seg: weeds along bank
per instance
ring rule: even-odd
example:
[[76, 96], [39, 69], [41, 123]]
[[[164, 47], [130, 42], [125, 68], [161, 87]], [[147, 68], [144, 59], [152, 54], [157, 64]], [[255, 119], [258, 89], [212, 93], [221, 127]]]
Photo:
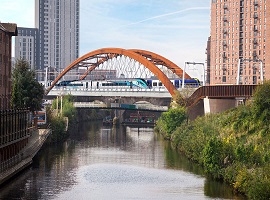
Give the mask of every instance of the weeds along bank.
[[50, 107], [46, 107], [46, 109], [48, 124], [50, 124], [50, 128], [52, 131], [52, 133], [49, 139], [50, 142], [55, 143], [60, 142], [64, 140], [68, 137], [68, 128], [72, 126], [75, 122], [76, 116], [77, 115], [75, 107], [73, 105], [73, 100], [71, 95], [66, 95], [61, 98], [55, 99], [53, 101], [51, 106]]
[[91, 109], [86, 110], [88, 109], [79, 110], [74, 107], [73, 102], [73, 97], [70, 95], [64, 95], [66, 96], [62, 96], [62, 99], [58, 98], [59, 99], [54, 99], [51, 106], [46, 108], [46, 110], [48, 121], [52, 130], [52, 134], [50, 137], [50, 142], [56, 143], [64, 140], [69, 136], [69, 132], [72, 131], [76, 130], [78, 126], [78, 122], [86, 121], [101, 120], [102, 118], [101, 114], [96, 111], [97, 110]]
[[212, 115], [212, 114], [200, 117], [191, 122], [188, 122], [185, 108], [180, 107], [172, 109], [162, 115], [157, 123], [156, 130], [164, 136], [164, 138], [169, 139], [174, 148], [184, 153], [190, 159], [202, 165], [206, 172], [218, 179], [221, 179], [231, 184], [235, 190], [244, 194], [250, 199], [270, 199], [270, 82], [269, 81], [258, 87], [254, 95], [253, 100], [244, 105], [220, 114]]

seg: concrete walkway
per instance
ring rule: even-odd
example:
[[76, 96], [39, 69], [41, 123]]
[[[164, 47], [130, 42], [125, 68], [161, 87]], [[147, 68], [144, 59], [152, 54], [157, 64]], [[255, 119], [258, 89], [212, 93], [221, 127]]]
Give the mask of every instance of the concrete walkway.
[[39, 129], [33, 133], [29, 138], [29, 142], [28, 143], [25, 147], [20, 153], [20, 155], [17, 155], [13, 158], [11, 158], [11, 162], [8, 162], [9, 167], [5, 170], [2, 171], [4, 172], [0, 172], [0, 185], [25, 168], [31, 164], [33, 158], [41, 148], [44, 143], [49, 135], [51, 134], [51, 130], [49, 129]]

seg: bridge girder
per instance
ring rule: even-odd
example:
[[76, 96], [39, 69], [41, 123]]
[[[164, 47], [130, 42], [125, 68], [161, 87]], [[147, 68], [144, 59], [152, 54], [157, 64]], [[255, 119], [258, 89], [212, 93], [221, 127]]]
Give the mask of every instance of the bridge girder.
[[[90, 52], [82, 56], [74, 61], [62, 71], [52, 83], [50, 87], [47, 89], [46, 94], [50, 93], [49, 92], [55, 85], [67, 72], [80, 66], [80, 63], [87, 63], [87, 60], [94, 59], [92, 58], [97, 58], [96, 63], [90, 63], [90, 67], [86, 73], [81, 77], [83, 79], [89, 72], [93, 70], [101, 64], [106, 61], [115, 57], [124, 55], [135, 60], [143, 65], [151, 71], [164, 85], [172, 96], [175, 94], [176, 89], [169, 79], [154, 63], [157, 62], [162, 62], [166, 67], [179, 76], [183, 75], [182, 69], [167, 59], [155, 53], [143, 50], [136, 49], [132, 49], [128, 50], [120, 48], [102, 48]], [[190, 78], [187, 74], [185, 78]]]
[[[141, 55], [156, 65], [162, 65], [166, 67], [172, 71], [172, 72], [180, 77], [184, 76], [183, 75], [183, 70], [174, 63], [166, 58], [160, 55], [153, 52], [147, 51], [148, 50], [132, 49], [128, 49], [130, 50]], [[186, 72], [185, 75], [185, 79], [187, 79], [191, 78]]]
[[[183, 74], [183, 70], [176, 65], [176, 64], [164, 57], [160, 55], [153, 52], [148, 51], [144, 50], [136, 49], [127, 49], [130, 51], [137, 53], [141, 55], [151, 62], [156, 65], [162, 65], [166, 67], [170, 70], [175, 74], [181, 78], [182, 78]], [[80, 78], [80, 80], [82, 80], [93, 70], [98, 66], [92, 65], [91, 66]], [[98, 65], [104, 62], [117, 56], [115, 53], [114, 55], [113, 55], [107, 59], [105, 59], [103, 58], [98, 61]], [[185, 79], [187, 79], [191, 78], [186, 72], [185, 75]]]

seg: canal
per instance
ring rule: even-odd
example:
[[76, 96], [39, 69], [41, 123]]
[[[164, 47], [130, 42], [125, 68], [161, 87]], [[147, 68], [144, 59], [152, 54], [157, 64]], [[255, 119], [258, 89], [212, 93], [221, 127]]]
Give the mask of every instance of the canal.
[[86, 200], [91, 199], [98, 200], [105, 199], [153, 199], [157, 200], [172, 199], [245, 199], [235, 195], [231, 188], [225, 184], [206, 178], [203, 172], [202, 168], [188, 160], [171, 149], [169, 145], [155, 134], [152, 128], [142, 128], [120, 127], [116, 128], [108, 127], [104, 127], [100, 122], [88, 122], [90, 123], [79, 124], [78, 128], [70, 134], [69, 139], [62, 144], [52, 145], [44, 147], [35, 158], [32, 166], [24, 171], [6, 184], [0, 190], [0, 199], [57, 199], [61, 200], [72, 199]]

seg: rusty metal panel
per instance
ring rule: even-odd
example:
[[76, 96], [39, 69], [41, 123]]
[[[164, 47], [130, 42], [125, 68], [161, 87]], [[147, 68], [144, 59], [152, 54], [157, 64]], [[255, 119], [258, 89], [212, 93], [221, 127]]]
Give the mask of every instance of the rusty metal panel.
[[194, 105], [201, 99], [206, 97], [206, 96], [210, 98], [228, 98], [243, 97], [248, 98], [252, 96], [254, 92], [257, 85], [218, 85], [213, 86], [204, 86], [197, 89], [189, 98], [189, 102], [188, 106], [190, 107]]

